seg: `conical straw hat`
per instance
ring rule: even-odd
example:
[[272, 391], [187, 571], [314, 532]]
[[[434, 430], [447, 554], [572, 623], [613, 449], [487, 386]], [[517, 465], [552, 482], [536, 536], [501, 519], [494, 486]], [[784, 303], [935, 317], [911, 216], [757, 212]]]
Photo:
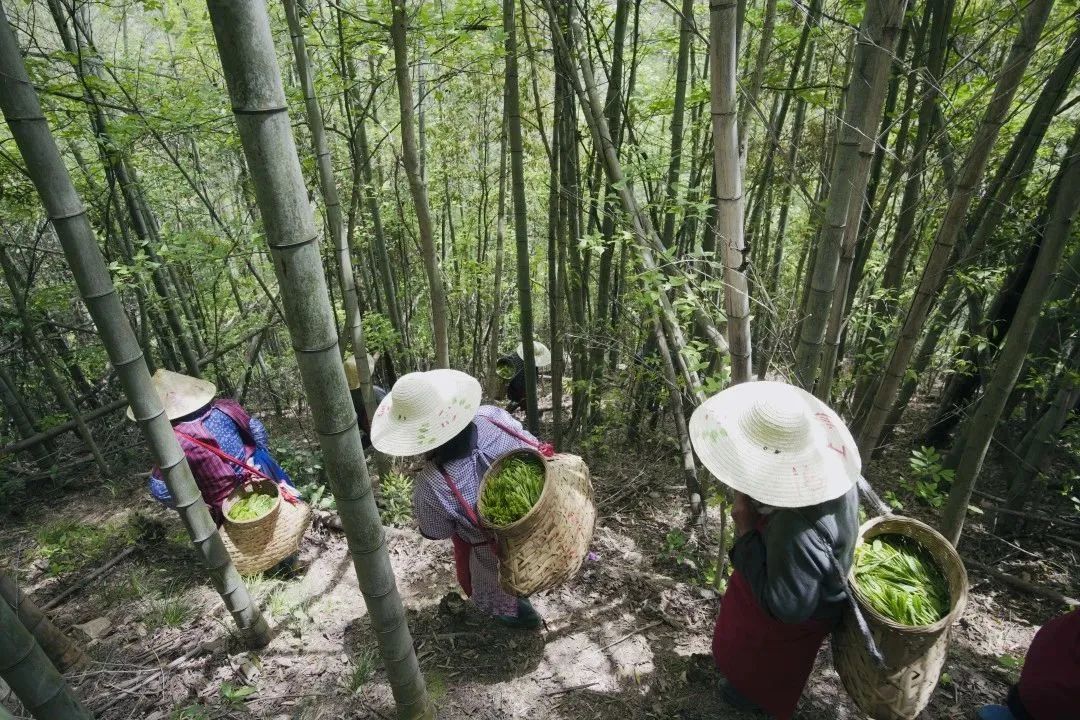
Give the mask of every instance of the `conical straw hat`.
[[713, 396], [695, 410], [689, 424], [691, 441], [700, 460], [720, 481], [766, 505], [791, 508], [812, 506], [841, 496], [853, 486], [860, 475], [861, 461], [857, 446], [846, 426], [836, 413], [810, 393], [793, 386], [778, 382], [747, 382], [732, 387]]
[[[160, 368], [152, 377], [152, 382], [163, 404], [167, 417], [170, 421], [186, 416], [207, 405], [216, 395], [216, 386], [211, 382]], [[129, 406], [126, 413], [129, 420], [135, 421], [133, 409]]]
[[408, 456], [419, 455], [439, 447], [453, 438], [473, 420], [480, 405], [481, 389], [479, 382], [467, 374], [456, 370], [442, 369], [425, 372], [416, 372], [401, 376], [379, 406], [371, 425], [371, 441], [378, 451], [395, 456]]
[[[534, 341], [534, 358], [536, 369], [545, 369], [551, 365], [552, 359], [550, 350], [542, 343], [538, 341]], [[524, 347], [523, 343], [519, 343], [516, 349], [516, 354], [520, 357], [524, 359]]]
[[[350, 389], [354, 390], [360, 388], [360, 377], [355, 355], [351, 354], [344, 359], [343, 363], [347, 379]], [[375, 363], [374, 357], [369, 353], [366, 355], [368, 364], [369, 372], [373, 372]]]

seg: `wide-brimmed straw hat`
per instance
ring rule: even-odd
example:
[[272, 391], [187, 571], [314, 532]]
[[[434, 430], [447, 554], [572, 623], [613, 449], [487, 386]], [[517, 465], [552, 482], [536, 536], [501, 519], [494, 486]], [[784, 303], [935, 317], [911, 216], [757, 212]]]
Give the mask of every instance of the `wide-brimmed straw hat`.
[[[350, 389], [354, 390], [360, 388], [360, 377], [355, 355], [350, 354], [343, 361], [345, 372]], [[368, 364], [369, 372], [373, 372], [375, 363], [374, 357], [369, 353], [366, 355]]]
[[[549, 348], [539, 341], [534, 341], [534, 361], [537, 369], [543, 369], [549, 367], [552, 361], [552, 357]], [[519, 343], [516, 349], [516, 354], [524, 360], [524, 343]]]
[[456, 370], [441, 369], [424, 372], [414, 372], [401, 377], [380, 404], [371, 423], [371, 442], [378, 451], [395, 456], [411, 456], [425, 453], [439, 447], [453, 438], [473, 420], [480, 405], [481, 389], [479, 382], [468, 374]]
[[[207, 405], [216, 396], [217, 388], [212, 382], [164, 369], [158, 369], [152, 377], [152, 383], [160, 398], [169, 421], [186, 416]], [[129, 420], [135, 421], [133, 409], [129, 406], [126, 411]]]
[[860, 475], [861, 459], [853, 436], [836, 413], [810, 393], [785, 383], [764, 381], [742, 383], [716, 394], [696, 409], [691, 418], [689, 427], [691, 442], [702, 463], [723, 483], [766, 505], [791, 508], [812, 506], [841, 496], [853, 486]]
[[[283, 560], [296, 553], [311, 520], [311, 508], [303, 502], [291, 503], [282, 498], [280, 491], [275, 506], [267, 515], [248, 521], [233, 521], [228, 518], [227, 511], [232, 501], [249, 493], [247, 488], [239, 488], [223, 503], [224, 522], [220, 529], [220, 534], [238, 572], [243, 575], [251, 575], [271, 569]], [[258, 483], [269, 487], [274, 483]]]

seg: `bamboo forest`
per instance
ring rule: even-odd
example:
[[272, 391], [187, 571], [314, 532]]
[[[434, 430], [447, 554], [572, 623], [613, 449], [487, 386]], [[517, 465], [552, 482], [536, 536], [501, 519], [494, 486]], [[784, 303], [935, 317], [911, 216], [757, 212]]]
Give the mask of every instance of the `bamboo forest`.
[[1077, 720], [1080, 704], [1080, 222], [1080, 4], [1067, 0], [0, 0], [0, 703], [0, 720], [636, 719]]

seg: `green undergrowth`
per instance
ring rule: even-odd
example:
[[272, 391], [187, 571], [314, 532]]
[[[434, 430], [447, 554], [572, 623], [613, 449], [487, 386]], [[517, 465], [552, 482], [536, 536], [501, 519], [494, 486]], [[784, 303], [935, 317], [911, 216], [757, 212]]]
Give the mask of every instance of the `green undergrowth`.
[[413, 483], [411, 477], [399, 472], [389, 472], [380, 481], [380, 510], [384, 524], [399, 527], [403, 527], [409, 524], [412, 519], [412, 501]]
[[134, 543], [139, 536], [139, 529], [126, 519], [99, 523], [87, 523], [66, 519], [62, 519], [47, 524], [37, 531], [37, 556], [47, 561], [46, 570], [51, 575], [58, 576], [103, 561], [126, 546]]

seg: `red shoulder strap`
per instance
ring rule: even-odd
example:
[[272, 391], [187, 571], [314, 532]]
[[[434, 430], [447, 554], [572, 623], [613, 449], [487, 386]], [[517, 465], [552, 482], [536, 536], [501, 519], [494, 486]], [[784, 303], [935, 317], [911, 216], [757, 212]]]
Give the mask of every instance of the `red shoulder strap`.
[[524, 435], [496, 420], [488, 418], [489, 421], [501, 430], [511, 436], [525, 443], [536, 450], [543, 456], [547, 458], [552, 458], [555, 454], [555, 450], [552, 444], [539, 441]]
[[[464, 497], [457, 485], [447, 471], [439, 464], [438, 469], [448, 487], [458, 503], [472, 524], [480, 530], [482, 526], [476, 512]], [[481, 543], [476, 544], [468, 543], [473, 546], [482, 545], [488, 545], [494, 554], [496, 541], [492, 539]]]
[[294, 491], [290, 488], [267, 475], [257, 468], [226, 453], [219, 448], [189, 435], [181, 431], [174, 429], [174, 433], [179, 437], [190, 442], [222, 459], [243, 469], [255, 476], [268, 480], [277, 484], [283, 489], [281, 493], [283, 498], [294, 505], [298, 500]]

